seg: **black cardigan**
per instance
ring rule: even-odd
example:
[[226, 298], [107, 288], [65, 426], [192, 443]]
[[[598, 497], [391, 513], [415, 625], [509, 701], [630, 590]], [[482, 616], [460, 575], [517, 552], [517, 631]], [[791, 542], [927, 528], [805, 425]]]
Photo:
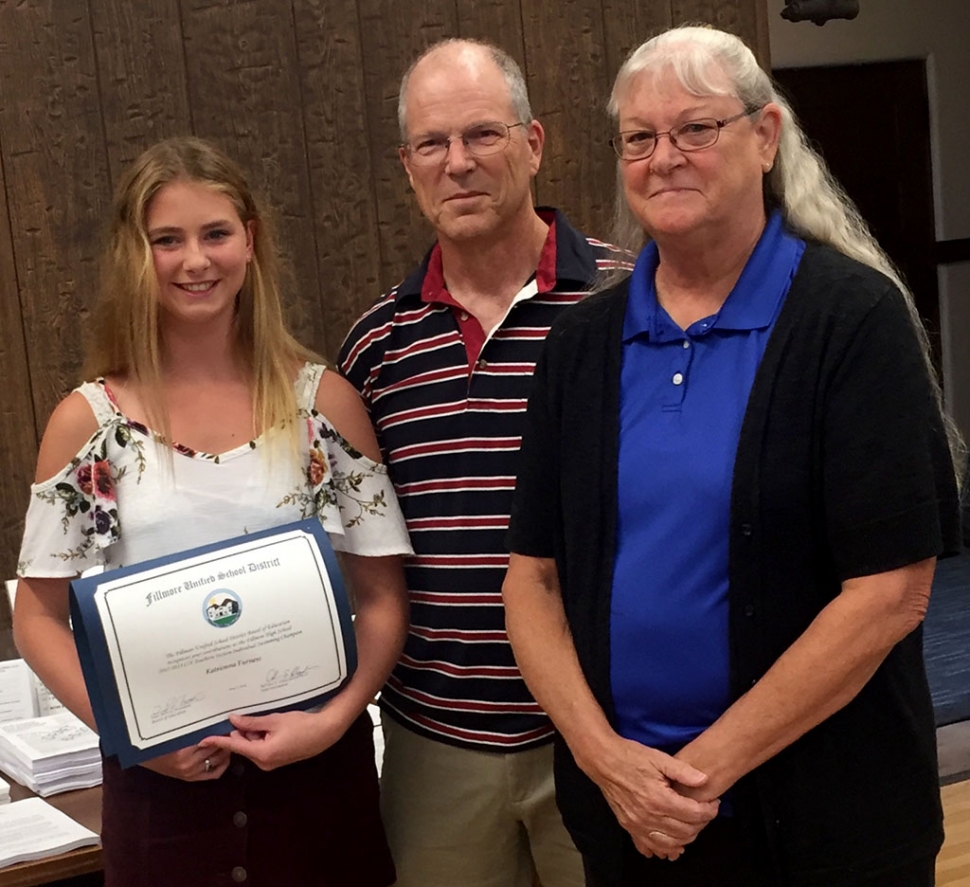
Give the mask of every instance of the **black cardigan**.
[[[740, 697], [802, 633], [848, 578], [886, 571], [959, 549], [958, 497], [946, 437], [907, 307], [891, 280], [827, 247], [809, 243], [769, 341], [750, 394], [736, 455], [731, 500], [729, 575], [730, 682], [732, 699]], [[739, 823], [763, 821], [781, 884], [834, 886], [937, 850], [943, 840], [933, 716], [922, 658], [922, 630], [900, 641], [855, 700], [736, 784], [735, 803]], [[586, 679], [611, 722], [615, 722], [610, 683], [610, 594], [615, 547], [621, 334], [628, 292], [626, 283], [571, 308], [553, 328], [537, 371], [523, 443], [509, 539], [512, 552], [556, 559], [567, 618]], [[563, 742], [557, 740], [556, 773], [559, 804], [578, 848], [605, 874], [613, 868], [627, 837], [595, 785], [579, 770]]]

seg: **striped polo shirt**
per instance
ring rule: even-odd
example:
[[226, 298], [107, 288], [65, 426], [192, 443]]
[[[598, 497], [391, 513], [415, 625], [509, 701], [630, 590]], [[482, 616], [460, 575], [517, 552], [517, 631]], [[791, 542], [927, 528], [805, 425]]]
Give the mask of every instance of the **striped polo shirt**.
[[505, 544], [522, 426], [534, 368], [550, 326], [564, 309], [583, 298], [599, 271], [632, 264], [627, 253], [578, 233], [558, 211], [538, 209], [550, 229], [535, 276], [522, 288], [501, 324], [488, 336], [445, 292], [439, 248], [433, 248], [419, 268], [366, 312], [351, 330], [338, 356], [340, 368], [361, 394], [368, 409], [405, 516], [415, 553], [405, 564], [411, 607], [411, 626], [403, 655], [380, 696], [382, 708], [400, 723], [422, 735], [459, 746], [484, 750], [523, 750], [549, 741], [554, 730], [523, 682], [506, 636], [501, 589], [509, 558]]

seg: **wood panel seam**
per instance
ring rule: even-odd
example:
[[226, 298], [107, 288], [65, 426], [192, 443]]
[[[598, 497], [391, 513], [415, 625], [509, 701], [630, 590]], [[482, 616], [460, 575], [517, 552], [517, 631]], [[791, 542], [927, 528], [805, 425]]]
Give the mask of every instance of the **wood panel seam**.
[[[320, 313], [321, 317], [325, 317], [323, 301], [324, 295], [321, 277], [320, 234], [326, 236], [328, 232], [317, 232], [316, 198], [313, 177], [313, 170], [310, 157], [306, 116], [306, 104], [304, 100], [304, 84], [294, 0], [290, 0], [289, 6], [293, 48], [296, 65], [296, 80], [299, 102], [303, 157], [307, 172], [307, 195], [309, 218], [314, 230], [313, 242], [314, 246], [315, 284], [315, 299], [316, 311]], [[323, 336], [323, 353], [329, 353], [331, 344], [327, 341], [329, 328], [325, 323], [322, 330]], [[304, 281], [294, 281], [297, 290], [303, 292]]]
[[[23, 289], [20, 278], [18, 264], [16, 260], [16, 245], [13, 235], [13, 220], [11, 214], [11, 201], [7, 198], [4, 202], [7, 228], [10, 238], [11, 263], [18, 307], [21, 320], [20, 327], [20, 333], [24, 348], [25, 361], [26, 381], [29, 391], [33, 392], [33, 382], [31, 365], [29, 357], [30, 353], [29, 344], [23, 318]], [[36, 404], [33, 397], [30, 397], [30, 426], [33, 432], [35, 448], [39, 448], [39, 438], [37, 432]], [[0, 132], [0, 181], [6, 188], [6, 167], [2, 141], [2, 132]]]
[[[379, 159], [379, 155], [375, 158], [375, 128], [374, 121], [379, 119], [379, 114], [373, 114], [370, 105], [370, 99], [367, 88], [366, 70], [367, 58], [363, 38], [363, 22], [361, 16], [361, 5], [359, 0], [355, 4], [357, 19], [357, 38], [362, 70], [361, 88], [363, 93], [363, 99], [364, 119], [367, 132], [367, 140], [371, 161], [370, 189], [374, 206], [376, 229], [376, 241], [375, 246], [378, 257], [378, 267], [382, 273], [385, 267], [383, 239], [380, 228], [380, 201], [378, 191], [378, 178], [374, 161]], [[383, 279], [379, 278], [378, 283], [378, 289], [382, 291], [386, 289]]]
[[97, 43], [94, 31], [94, 19], [91, 4], [91, 0], [87, 0], [87, 19], [91, 43], [96, 89], [97, 102], [100, 113], [99, 114], [107, 179], [112, 192], [114, 188], [110, 159], [108, 138], [106, 124], [106, 118], [102, 93], [102, 80]]
[[190, 79], [190, 70], [188, 59], [185, 36], [184, 17], [184, 12], [181, 0], [175, 4], [178, 14], [178, 25], [183, 66], [185, 77], [186, 102], [189, 118], [190, 131], [193, 135], [197, 135], [196, 125], [193, 108], [192, 93], [189, 81]]
[[[517, 0], [520, 27], [520, 31], [522, 35], [522, 74], [527, 86], [527, 93], [529, 97], [529, 102], [530, 110], [532, 110], [532, 101], [531, 90], [529, 87], [530, 80], [529, 75], [529, 57], [525, 37], [525, 22], [521, 0]], [[539, 192], [539, 181], [538, 176], [534, 176], [532, 182], [533, 199], [536, 206], [543, 206]]]

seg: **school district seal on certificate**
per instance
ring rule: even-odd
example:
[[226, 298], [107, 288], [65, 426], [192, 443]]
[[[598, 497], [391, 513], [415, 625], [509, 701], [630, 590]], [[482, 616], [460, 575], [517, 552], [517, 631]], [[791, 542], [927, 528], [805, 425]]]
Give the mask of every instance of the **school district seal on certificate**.
[[242, 605], [240, 598], [233, 590], [223, 588], [214, 590], [206, 596], [203, 608], [204, 617], [209, 624], [217, 628], [225, 628], [231, 626], [241, 617]]

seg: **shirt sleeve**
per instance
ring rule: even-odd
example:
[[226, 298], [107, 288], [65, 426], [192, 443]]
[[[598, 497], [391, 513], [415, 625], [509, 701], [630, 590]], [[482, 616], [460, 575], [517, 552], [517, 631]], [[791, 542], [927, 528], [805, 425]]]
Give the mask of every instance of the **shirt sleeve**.
[[407, 555], [412, 553], [405, 522], [385, 466], [370, 459], [347, 442], [320, 413], [313, 411], [308, 420], [310, 440], [308, 476], [317, 515], [336, 550], [364, 556]]
[[915, 328], [902, 295], [894, 287], [875, 303], [858, 325], [833, 375], [824, 400], [822, 480], [829, 544], [841, 580], [883, 572], [938, 555], [952, 553], [960, 547], [956, 482], [944, 423]]
[[70, 578], [89, 568], [103, 563], [103, 549], [119, 539], [120, 529], [115, 491], [115, 472], [107, 457], [105, 434], [103, 428], [62, 471], [50, 479], [32, 485], [22, 546], [18, 560], [17, 575], [24, 578]]
[[374, 384], [379, 373], [392, 323], [395, 302], [386, 294], [363, 315], [351, 329], [341, 346], [336, 363], [340, 372], [358, 391], [366, 407], [370, 410]]

